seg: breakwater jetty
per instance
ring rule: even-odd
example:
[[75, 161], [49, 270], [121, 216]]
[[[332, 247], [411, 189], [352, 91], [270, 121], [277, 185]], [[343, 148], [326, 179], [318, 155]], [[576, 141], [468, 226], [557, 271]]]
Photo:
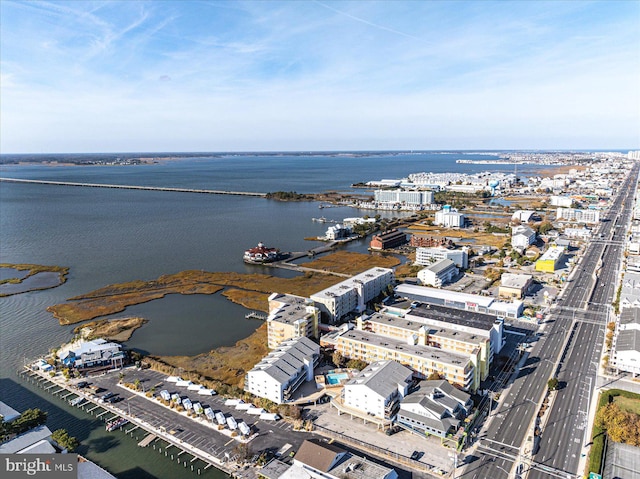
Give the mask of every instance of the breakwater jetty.
[[60, 181], [44, 180], [21, 179], [0, 177], [0, 182], [19, 183], [39, 184], [63, 186], [86, 187], [137, 190], [163, 191], [172, 192], [207, 194], [246, 196], [266, 198], [268, 193], [237, 191], [201, 189], [166, 187], [130, 185], [109, 184], [95, 183], [71, 182]]

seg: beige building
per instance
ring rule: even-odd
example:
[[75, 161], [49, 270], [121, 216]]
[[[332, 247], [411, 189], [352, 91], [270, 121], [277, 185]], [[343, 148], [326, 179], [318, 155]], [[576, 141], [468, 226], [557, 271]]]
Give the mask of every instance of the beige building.
[[524, 274], [503, 273], [501, 277], [501, 283], [499, 287], [499, 297], [516, 298], [521, 299], [529, 290], [533, 282], [533, 276]]
[[[406, 333], [400, 327], [390, 328], [396, 335], [384, 336], [373, 331], [375, 321], [363, 321], [359, 324], [363, 329], [344, 330], [321, 337], [321, 346], [332, 346], [344, 356], [353, 359], [359, 359], [368, 363], [384, 360], [393, 360], [408, 367], [425, 378], [433, 373], [437, 373], [450, 382], [470, 391], [476, 391], [480, 382], [478, 359], [483, 354], [474, 348], [474, 355], [463, 352], [468, 348], [456, 336], [464, 336], [461, 332], [448, 332], [442, 331], [430, 338], [431, 344], [426, 344], [427, 335], [423, 333], [423, 345], [417, 333], [412, 334], [408, 337], [402, 338]], [[458, 344], [459, 350], [450, 350], [435, 345], [444, 345], [446, 340]], [[487, 343], [483, 343], [485, 356], [489, 355], [490, 348]], [[396, 318], [403, 323], [408, 322], [401, 318]], [[417, 328], [424, 325], [411, 325]]]
[[315, 339], [319, 339], [319, 332], [318, 325], [320, 312], [318, 308], [314, 306], [314, 302], [309, 299], [303, 297], [287, 294], [273, 293], [268, 297], [269, 309], [269, 315], [267, 319], [268, 331], [268, 347], [275, 350], [284, 340], [306, 337]]

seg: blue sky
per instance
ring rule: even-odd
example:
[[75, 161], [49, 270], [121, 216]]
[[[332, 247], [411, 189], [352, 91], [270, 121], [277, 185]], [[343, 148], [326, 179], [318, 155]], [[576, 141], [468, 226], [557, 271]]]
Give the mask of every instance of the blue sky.
[[0, 5], [0, 152], [216, 151], [410, 149], [577, 149], [640, 148], [640, 2], [634, 1], [460, 1], [173, 1], [57, 2], [1, 0]]

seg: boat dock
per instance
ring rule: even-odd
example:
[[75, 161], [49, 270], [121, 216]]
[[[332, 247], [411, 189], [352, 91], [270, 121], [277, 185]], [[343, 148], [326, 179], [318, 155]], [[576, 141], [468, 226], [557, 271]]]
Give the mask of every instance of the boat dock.
[[37, 184], [65, 186], [123, 189], [138, 190], [161, 191], [172, 192], [227, 195], [258, 197], [266, 198], [268, 194], [257, 192], [232, 191], [222, 190], [198, 189], [185, 188], [163, 187], [128, 185], [94, 183], [72, 182], [43, 180], [21, 179], [0, 177], [0, 182]]
[[[205, 443], [202, 438], [206, 435], [222, 436], [218, 442], [237, 443], [237, 439], [214, 433], [209, 426], [197, 424], [188, 433], [192, 439], [188, 442], [179, 438], [176, 429], [178, 429], [177, 422], [161, 414], [147, 413], [132, 400], [138, 395], [128, 393], [124, 386], [116, 395], [126, 398], [118, 403], [120, 407], [102, 400], [91, 388], [78, 388], [60, 376], [52, 377], [47, 373], [26, 368], [18, 373], [19, 377], [58, 398], [71, 406], [78, 408], [104, 423], [107, 431], [119, 431], [137, 439], [140, 447], [152, 446], [154, 450], [164, 454], [169, 459], [174, 460], [198, 475], [203, 474], [212, 466], [234, 477], [239, 470], [239, 465], [231, 458], [225, 457], [225, 452], [233, 451], [234, 444], [230, 444], [227, 449], [211, 447], [210, 443]], [[144, 400], [149, 403], [149, 409], [163, 407], [149, 400]]]

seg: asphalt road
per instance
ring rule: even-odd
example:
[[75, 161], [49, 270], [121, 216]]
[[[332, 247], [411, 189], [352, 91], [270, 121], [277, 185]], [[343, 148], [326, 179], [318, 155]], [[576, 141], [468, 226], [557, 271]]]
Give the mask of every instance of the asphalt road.
[[[572, 311], [575, 330], [562, 358], [557, 376], [561, 386], [550, 410], [547, 424], [542, 433], [539, 450], [533, 460], [564, 474], [568, 477], [582, 476], [578, 469], [581, 454], [586, 454], [586, 446], [589, 441], [587, 426], [589, 407], [594, 389], [611, 305], [615, 295], [620, 263], [624, 249], [624, 241], [632, 209], [638, 170], [636, 165], [620, 194], [600, 230], [604, 240], [595, 244], [592, 250], [602, 252], [602, 264], [595, 282], [589, 274], [580, 274], [576, 283], [577, 288], [589, 288], [590, 282], [594, 282], [593, 293], [588, 300], [587, 311]], [[530, 472], [529, 479], [541, 479], [549, 477], [547, 470], [535, 469]], [[595, 265], [593, 261], [585, 262], [586, 257], [579, 266], [583, 268], [582, 273], [590, 273]], [[563, 317], [568, 314], [565, 303]]]
[[[523, 466], [521, 452], [547, 388], [547, 381], [552, 375], [558, 357], [562, 354], [558, 376], [562, 387], [552, 405], [529, 476], [533, 479], [556, 477], [575, 477], [586, 434], [585, 429], [591, 391], [594, 387], [608, 309], [616, 283], [617, 269], [620, 262], [623, 241], [634, 195], [638, 172], [637, 164], [620, 191], [599, 231], [604, 239], [592, 241], [586, 249], [571, 282], [567, 286], [558, 307], [543, 326], [540, 338], [533, 346], [526, 361], [490, 420], [486, 433], [482, 436], [477, 449], [481, 459], [466, 466], [456, 477], [472, 479], [506, 479], [514, 476]], [[598, 281], [593, 278], [602, 256], [603, 262]], [[589, 303], [588, 312], [583, 308]]]

